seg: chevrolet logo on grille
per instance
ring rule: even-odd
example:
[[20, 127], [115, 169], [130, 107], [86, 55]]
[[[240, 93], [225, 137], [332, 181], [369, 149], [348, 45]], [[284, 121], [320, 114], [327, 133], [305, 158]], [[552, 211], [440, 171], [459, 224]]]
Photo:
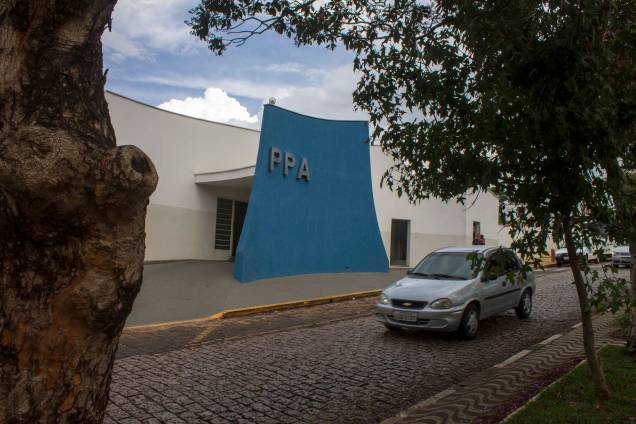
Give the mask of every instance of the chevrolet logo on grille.
[[412, 303], [410, 302], [403, 302], [402, 306], [407, 307], [413, 306], [412, 305]]

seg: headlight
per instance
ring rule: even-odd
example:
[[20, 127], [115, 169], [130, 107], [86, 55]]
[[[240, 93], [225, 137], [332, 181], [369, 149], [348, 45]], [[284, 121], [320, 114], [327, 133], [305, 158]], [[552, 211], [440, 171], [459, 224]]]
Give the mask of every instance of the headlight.
[[388, 304], [390, 303], [390, 299], [383, 293], [380, 295], [379, 302], [381, 304], [389, 305]]
[[447, 309], [452, 308], [453, 304], [451, 300], [447, 298], [443, 298], [433, 301], [429, 306], [433, 309]]

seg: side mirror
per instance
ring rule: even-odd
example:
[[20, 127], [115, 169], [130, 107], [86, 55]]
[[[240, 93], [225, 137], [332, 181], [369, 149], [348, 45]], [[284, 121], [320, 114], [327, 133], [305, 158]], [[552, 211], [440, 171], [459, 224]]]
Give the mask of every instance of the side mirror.
[[414, 268], [409, 268], [410, 269], [407, 269], [406, 273], [408, 274], [406, 275], [413, 274], [414, 270]]

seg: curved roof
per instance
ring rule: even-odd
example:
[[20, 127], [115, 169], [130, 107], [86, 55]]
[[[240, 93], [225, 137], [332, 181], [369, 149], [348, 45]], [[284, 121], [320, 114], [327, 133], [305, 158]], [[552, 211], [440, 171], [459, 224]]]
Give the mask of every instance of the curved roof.
[[240, 126], [236, 125], [219, 122], [195, 117], [163, 109], [140, 101], [123, 95], [109, 90], [105, 90], [108, 94], [119, 97], [126, 100], [131, 101], [139, 105], [159, 111], [170, 114], [185, 118], [218, 125], [222, 125], [230, 127], [259, 133], [261, 131], [254, 129]]

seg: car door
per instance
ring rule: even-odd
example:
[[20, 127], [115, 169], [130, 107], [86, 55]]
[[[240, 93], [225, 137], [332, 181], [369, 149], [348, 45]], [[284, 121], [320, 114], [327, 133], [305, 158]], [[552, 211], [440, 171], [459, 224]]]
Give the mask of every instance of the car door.
[[[518, 303], [520, 294], [524, 286], [525, 282], [520, 280], [521, 264], [511, 250], [502, 250], [501, 255], [502, 265], [505, 279], [502, 285], [502, 298], [501, 307], [505, 310], [515, 307]], [[508, 279], [508, 275], [511, 275], [512, 281]]]
[[486, 258], [486, 264], [482, 276], [481, 289], [482, 287], [482, 298], [481, 317], [486, 317], [500, 312], [504, 309], [505, 301], [503, 293], [507, 288], [506, 277], [503, 270], [499, 252], [498, 250]]

